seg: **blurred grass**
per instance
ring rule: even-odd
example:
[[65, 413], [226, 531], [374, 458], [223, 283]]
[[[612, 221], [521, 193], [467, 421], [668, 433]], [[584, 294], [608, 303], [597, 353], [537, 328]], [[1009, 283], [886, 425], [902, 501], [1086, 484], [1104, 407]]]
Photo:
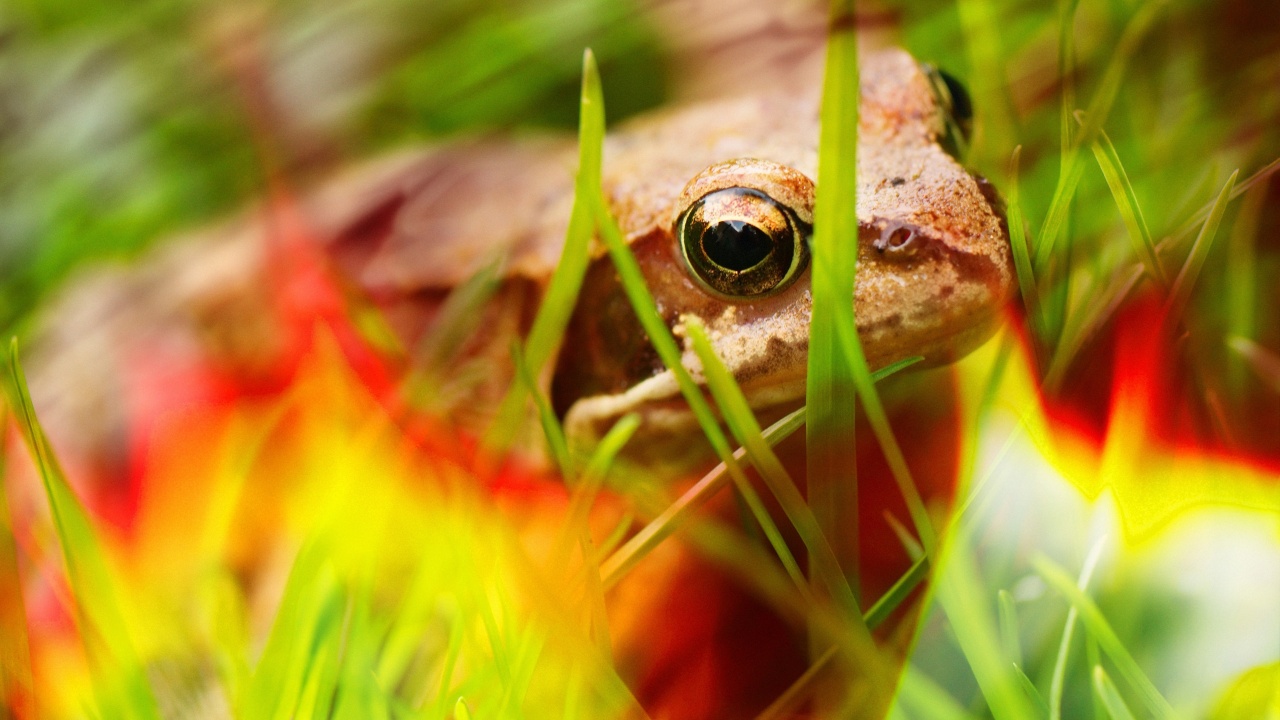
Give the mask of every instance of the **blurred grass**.
[[513, 128], [573, 128], [581, 48], [590, 43], [611, 76], [610, 102], [617, 119], [656, 105], [665, 95], [661, 41], [628, 0], [566, 0], [475, 3], [452, 0], [424, 3], [395, 0], [375, 6], [353, 0], [269, 2], [229, 5], [208, 0], [101, 0], [85, 2], [10, 2], [0, 14], [0, 331], [19, 326], [42, 297], [73, 269], [86, 261], [128, 257], [171, 232], [213, 219], [262, 194], [268, 170], [283, 170], [305, 179], [343, 162], [407, 143], [438, 139], [461, 132]]
[[58, 463], [35, 415], [25, 377], [18, 359], [17, 339], [10, 342], [4, 392], [18, 416], [19, 430], [37, 466], [62, 552], [80, 637], [93, 672], [96, 711], [104, 718], [159, 718], [160, 714], [122, 608], [128, 595], [122, 591], [117, 569], [111, 565], [92, 518], [84, 509]]

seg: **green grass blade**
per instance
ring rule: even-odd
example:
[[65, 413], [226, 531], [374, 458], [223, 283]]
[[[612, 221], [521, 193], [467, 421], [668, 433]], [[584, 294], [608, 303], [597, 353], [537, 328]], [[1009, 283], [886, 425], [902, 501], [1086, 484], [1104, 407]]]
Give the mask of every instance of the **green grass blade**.
[[346, 603], [333, 571], [326, 562], [326, 554], [319, 545], [311, 545], [300, 551], [291, 568], [282, 599], [260, 658], [244, 693], [237, 701], [237, 716], [258, 720], [279, 720], [297, 716], [301, 707], [309, 702], [309, 693], [330, 680], [337, 668], [330, 667], [335, 658], [320, 656], [318, 648], [341, 644], [339, 633]]
[[533, 397], [551, 456], [565, 481], [572, 483], [576, 475], [566, 438], [562, 427], [546, 395], [540, 391], [537, 380], [522, 351], [518, 342], [512, 344], [511, 352], [518, 379], [528, 393]]
[[95, 688], [99, 716], [108, 717], [159, 718], [158, 705], [147, 681], [144, 668], [133, 646], [121, 608], [117, 582], [89, 515], [80, 503], [56, 460], [35, 414], [25, 377], [19, 362], [17, 341], [15, 337], [10, 344], [8, 378], [5, 387], [22, 435], [34, 459], [42, 481], [61, 548], [80, 626], [80, 634], [95, 672]]
[[1280, 393], [1280, 356], [1247, 339], [1240, 337], [1230, 337], [1227, 345], [1236, 353], [1242, 357], [1257, 376], [1261, 380], [1277, 393]]
[[1138, 263], [1131, 268], [1118, 274], [1104, 291], [1095, 295], [1092, 301], [1072, 314], [1063, 328], [1060, 339], [1049, 365], [1043, 384], [1044, 388], [1051, 392], [1056, 391], [1075, 357], [1089, 340], [1099, 331], [1121, 306], [1146, 272]]
[[972, 720], [976, 717], [970, 713], [943, 688], [912, 664], [907, 664], [901, 677], [896, 706], [913, 710], [911, 717], [932, 720]]
[[1058, 238], [1066, 222], [1073, 200], [1084, 170], [1084, 164], [1079, 162], [1077, 150], [1073, 150], [1062, 159], [1063, 167], [1059, 182], [1051, 199], [1045, 218], [1038, 234], [1033, 266], [1037, 273], [1042, 274], [1046, 272]]
[[1019, 685], [1028, 699], [1032, 701], [1035, 707], [1035, 718], [1047, 718], [1049, 713], [1048, 706], [1043, 697], [1032, 681], [1026, 674], [1020, 665], [1016, 664], [1013, 667], [1014, 675]]
[[[1266, 191], [1255, 190], [1245, 195], [1228, 240], [1225, 275], [1230, 281], [1225, 288], [1221, 314], [1227, 323], [1226, 336], [1238, 338], [1253, 338], [1257, 330], [1258, 285], [1257, 250], [1260, 222], [1266, 199]], [[1237, 359], [1227, 364], [1228, 385], [1237, 396], [1244, 390], [1243, 367]]]
[[1075, 59], [1074, 30], [1076, 13], [1080, 0], [1063, 0], [1061, 16], [1059, 23], [1059, 69], [1058, 76], [1062, 84], [1060, 111], [1060, 156], [1066, 158], [1074, 144], [1074, 124], [1071, 117], [1076, 107], [1075, 78]]
[[1019, 185], [1019, 167], [1022, 147], [1018, 146], [1014, 151], [1010, 160], [1009, 173], [1010, 180], [1007, 211], [1007, 220], [1016, 275], [1027, 316], [1033, 324], [1038, 321], [1040, 312], [1034, 274], [1021, 204]]
[[1022, 666], [1022, 656], [1020, 643], [1016, 608], [1011, 594], [1006, 589], [1002, 589], [997, 592], [998, 616], [1001, 644], [1007, 658], [1016, 666]]
[[[1073, 606], [1068, 612], [1051, 677], [1049, 704], [1049, 719], [1059, 720], [1061, 716], [1061, 707], [1065, 684], [1066, 665], [1069, 657], [1071, 643], [1078, 611]], [[1076, 584], [1082, 593], [1086, 590], [1099, 561], [1104, 547], [1105, 539], [1096, 543], [1086, 558]]]
[[1002, 651], [994, 613], [989, 607], [989, 597], [980, 584], [981, 575], [971, 550], [969, 533], [961, 523], [953, 523], [945, 560], [935, 579], [935, 593], [990, 710], [995, 720], [1021, 720], [1035, 716], [1016, 677], [1017, 672]]
[[[784, 539], [742, 469], [708, 402], [682, 362], [681, 351], [658, 309], [637, 262], [631, 253], [621, 232], [608, 210], [602, 188], [598, 185], [589, 189], [585, 188], [600, 235], [618, 274], [625, 294], [658, 355], [674, 376], [682, 394], [715, 452], [726, 467], [735, 486], [788, 572], [800, 578], [799, 564], [792, 557]], [[584, 80], [584, 93], [593, 93], [591, 101], [603, 108], [599, 81], [597, 76], [594, 80]], [[587, 63], [585, 72], [592, 75], [598, 73], [593, 63]]]
[[691, 318], [686, 324], [686, 331], [702, 364], [707, 383], [729, 427], [766, 484], [799, 534], [811, 558], [815, 560], [814, 575], [821, 580], [838, 604], [853, 617], [861, 617], [854, 594], [843, 573], [827, 537], [823, 533], [813, 512], [778, 458], [764, 438], [745, 396], [713, 348], [701, 322]]
[[880, 399], [856, 333], [841, 334], [840, 339], [846, 358], [853, 370], [853, 380], [870, 424], [910, 514], [916, 531], [927, 555], [932, 555], [936, 549], [936, 536], [930, 519], [900, 446], [897, 442]]
[[[1066, 219], [1071, 202], [1083, 173], [1084, 165], [1079, 158], [1079, 147], [1093, 142], [1095, 133], [1105, 124], [1118, 93], [1129, 62], [1167, 0], [1149, 0], [1137, 10], [1126, 27], [1103, 73], [1102, 78], [1086, 113], [1086, 122], [1069, 147], [1064, 143], [1064, 152], [1061, 161], [1059, 179], [1045, 219], [1040, 231], [1035, 256], [1035, 267], [1038, 272], [1044, 272]], [[1066, 105], [1068, 98], [1064, 97], [1062, 125], [1066, 128], [1075, 109]], [[1075, 17], [1073, 7], [1070, 16]], [[1071, 134], [1064, 130], [1064, 135]]]
[[913, 562], [925, 556], [924, 548], [911, 534], [904, 524], [892, 513], [885, 511], [884, 519], [907, 554]]
[[[665, 509], [609, 557], [601, 566], [602, 582], [606, 589], [616, 583], [641, 559], [687, 519], [690, 513], [714, 496], [729, 481], [728, 466], [722, 462], [706, 474], [677, 500]], [[807, 409], [802, 407], [777, 421], [763, 432], [764, 439], [771, 445], [776, 445], [804, 426]], [[920, 361], [918, 356], [897, 362], [876, 372], [873, 377], [879, 381]], [[745, 457], [745, 449], [735, 451], [735, 458]]]
[[1158, 717], [1175, 717], [1174, 710], [1158, 691], [1138, 665], [1098, 608], [1086, 594], [1082, 592], [1063, 570], [1045, 557], [1041, 556], [1032, 559], [1033, 567], [1054, 589], [1065, 597], [1077, 611], [1087, 630], [1114, 664], [1121, 677], [1137, 691], [1147, 709]]
[[482, 267], [469, 278], [450, 293], [434, 317], [432, 331], [425, 336], [417, 353], [427, 373], [437, 372], [448, 364], [457, 354], [468, 336], [476, 331], [476, 316], [494, 295], [501, 285], [501, 262], [495, 259]]
[[[832, 0], [820, 117], [819, 157], [816, 188], [814, 233], [812, 240], [812, 304], [806, 390], [808, 499], [824, 536], [835, 537], [837, 530], [857, 539], [856, 467], [852, 453], [855, 422], [855, 385], [852, 367], [842, 355], [841, 336], [856, 336], [853, 309], [858, 231], [856, 162], [860, 88], [857, 62], [854, 3], [850, 0]], [[856, 544], [851, 543], [837, 556], [845, 573], [856, 579], [858, 575]]]
[[[1096, 140], [1092, 142], [1091, 147], [1115, 200], [1135, 252], [1141, 260], [1153, 280], [1163, 289], [1168, 287], [1168, 280], [1160, 264], [1153, 241], [1130, 181], [1112, 142], [1104, 130], [1099, 129]], [[1084, 124], [1083, 115], [1077, 115], [1077, 120]]]
[[1135, 720], [1134, 716], [1125, 703], [1118, 690], [1100, 664], [1093, 667], [1092, 678], [1092, 686], [1094, 692], [1113, 720]]
[[[1086, 667], [1097, 667], [1101, 665], [1102, 658], [1102, 654], [1097, 641], [1092, 635], [1085, 635], [1085, 651]], [[1102, 702], [1100, 697], [1095, 693], [1090, 692], [1089, 695], [1093, 718], [1105, 718], [1106, 709]]]
[[906, 599], [910, 594], [928, 575], [929, 566], [928, 559], [922, 556], [914, 562], [907, 572], [894, 583], [868, 610], [864, 616], [866, 624], [873, 629], [880, 626]]
[[[9, 511], [6, 477], [7, 464], [6, 443], [0, 440], [0, 588], [5, 588], [6, 592], [0, 592], [0, 706], [18, 712], [20, 716], [27, 710], [33, 712], [36, 706], [29, 644], [27, 617], [18, 562], [17, 544], [13, 529], [13, 517]], [[0, 438], [8, 438], [9, 416], [4, 406], [0, 405]]]
[[1147, 0], [1131, 16], [1115, 47], [1110, 54], [1110, 59], [1086, 112], [1086, 121], [1077, 137], [1078, 146], [1093, 143], [1095, 135], [1106, 123], [1119, 92], [1130, 62], [1138, 50], [1157, 17], [1167, 4], [1169, 0]]
[[1176, 322], [1182, 315], [1185, 310], [1196, 281], [1212, 248], [1215, 237], [1239, 173], [1238, 171], [1233, 172], [1220, 192], [1194, 243], [1190, 252], [1170, 291], [1165, 307], [1166, 316], [1170, 322]]
[[[579, 127], [579, 164], [575, 184], [575, 195], [563, 250], [525, 343], [524, 352], [531, 374], [537, 377], [559, 344], [574, 308], [590, 259], [589, 249], [594, 227], [591, 196], [600, 192], [605, 117], [599, 75], [594, 56], [589, 49], [584, 52]], [[516, 435], [524, 412], [524, 390], [520, 383], [516, 383], [504, 398], [486, 442], [491, 449], [504, 450]]]
[[632, 413], [624, 416], [615, 423], [597, 445], [587, 463], [584, 473], [585, 477], [590, 478], [603, 479], [617, 456], [641, 425], [641, 418], [636, 414]]

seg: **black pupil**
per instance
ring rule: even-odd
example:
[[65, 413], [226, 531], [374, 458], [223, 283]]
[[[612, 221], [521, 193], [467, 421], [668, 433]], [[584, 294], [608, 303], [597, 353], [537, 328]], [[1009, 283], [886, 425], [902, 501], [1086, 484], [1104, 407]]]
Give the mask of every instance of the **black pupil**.
[[742, 220], [727, 220], [716, 223], [706, 230], [702, 237], [702, 245], [707, 257], [716, 264], [730, 271], [741, 272], [749, 269], [757, 265], [769, 256], [773, 248], [773, 242], [769, 235], [754, 225]]
[[939, 70], [938, 73], [945, 84], [951, 96], [952, 106], [952, 114], [958, 123], [963, 125], [973, 119], [973, 109], [971, 99], [964, 84], [947, 72]]

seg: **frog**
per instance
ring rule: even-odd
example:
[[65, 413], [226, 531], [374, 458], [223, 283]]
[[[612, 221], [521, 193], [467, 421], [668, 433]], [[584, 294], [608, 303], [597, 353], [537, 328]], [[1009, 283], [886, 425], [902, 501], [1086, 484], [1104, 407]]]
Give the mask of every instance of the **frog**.
[[[682, 364], [703, 384], [702, 368], [683, 331], [693, 317], [706, 327], [718, 354], [761, 417], [780, 414], [804, 401], [811, 297], [809, 279], [821, 93], [821, 72], [800, 72], [755, 89], [659, 110], [614, 127], [604, 142], [603, 187], [610, 209], [639, 264], [661, 314], [682, 344]], [[573, 138], [551, 135], [483, 138], [393, 154], [350, 170], [298, 197], [310, 230], [341, 276], [382, 308], [393, 331], [409, 349], [419, 345], [447, 296], [498, 260], [498, 291], [471, 326], [480, 338], [469, 352], [490, 358], [493, 369], [448, 409], [464, 430], [482, 432], [514, 376], [509, 357], [511, 339], [527, 331], [536, 305], [560, 258], [572, 203], [577, 151]], [[854, 302], [859, 338], [872, 369], [918, 355], [923, 367], [961, 358], [992, 334], [1015, 282], [1003, 206], [991, 183], [967, 170], [960, 159], [970, 108], [962, 85], [895, 46], [862, 52], [857, 177], [858, 238], [848, 238], [858, 261]], [[120, 407], [118, 374], [138, 348], [159, 342], [218, 357], [219, 365], [252, 373], [279, 342], [277, 329], [264, 318], [266, 253], [272, 225], [254, 211], [165, 246], [132, 270], [112, 269], [98, 282], [81, 282], [48, 311], [53, 322], [30, 354], [35, 395], [47, 423], [99, 455], [122, 435], [123, 418], [100, 409]], [[540, 380], [567, 432], [577, 446], [588, 446], [619, 417], [635, 412], [659, 453], [687, 444], [694, 419], [633, 313], [603, 246], [595, 243], [577, 304], [553, 365]], [[62, 392], [70, 375], [78, 377], [74, 392]], [[103, 302], [104, 287], [120, 301]], [[141, 300], [163, 297], [163, 307]]]
[[[705, 327], [716, 351], [755, 409], [767, 413], [803, 402], [811, 310], [810, 263], [818, 157], [820, 83], [815, 81], [661, 111], [618, 127], [604, 142], [603, 187], [608, 204], [667, 325], [682, 344], [682, 363], [699, 385], [706, 383], [684, 328], [695, 318]], [[992, 335], [1015, 282], [1003, 204], [989, 181], [966, 170], [959, 157], [971, 111], [963, 85], [899, 48], [879, 48], [860, 57], [860, 111], [857, 156], [857, 237], [844, 240], [858, 257], [854, 303], [858, 335], [872, 370], [915, 356], [926, 366], [945, 364], [965, 355]], [[573, 194], [574, 145], [570, 140], [527, 138], [520, 142], [484, 142], [442, 151], [396, 176], [390, 186], [370, 187], [360, 205], [373, 209], [337, 227], [328, 246], [369, 294], [396, 302], [446, 292], [500, 255], [508, 287], [521, 287], [515, 305], [534, 302], [559, 259]], [[694, 422], [671, 369], [662, 364], [627, 300], [612, 262], [598, 241], [546, 390], [570, 437], [589, 443], [623, 415], [636, 413], [649, 434], [685, 437]]]

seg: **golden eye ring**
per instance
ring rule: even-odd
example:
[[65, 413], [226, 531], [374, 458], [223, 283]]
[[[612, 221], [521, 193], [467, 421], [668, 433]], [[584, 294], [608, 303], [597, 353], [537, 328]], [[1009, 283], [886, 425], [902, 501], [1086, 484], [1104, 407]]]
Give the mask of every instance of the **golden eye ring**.
[[678, 220], [676, 226], [681, 252], [687, 267], [699, 285], [712, 294], [725, 299], [742, 301], [762, 298], [782, 290], [797, 278], [808, 262], [807, 227], [800, 222], [793, 211], [759, 190], [745, 187], [730, 187], [709, 192], [691, 204]]

